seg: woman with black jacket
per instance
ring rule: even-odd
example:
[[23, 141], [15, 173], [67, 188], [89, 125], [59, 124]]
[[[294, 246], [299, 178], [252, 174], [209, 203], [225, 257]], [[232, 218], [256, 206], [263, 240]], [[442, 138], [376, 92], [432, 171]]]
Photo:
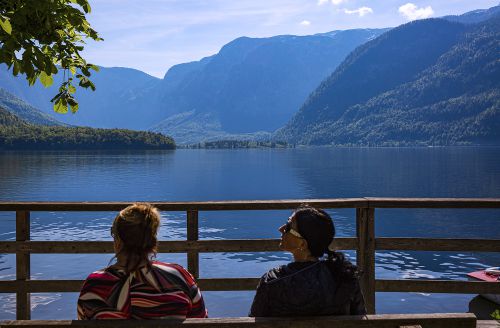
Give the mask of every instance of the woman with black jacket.
[[[259, 283], [249, 315], [254, 317], [263, 316], [304, 316], [327, 315], [363, 315], [367, 313], [359, 284], [359, 274], [357, 268], [350, 263], [341, 253], [330, 250], [335, 233], [334, 225], [330, 216], [323, 210], [310, 207], [301, 207], [292, 214], [286, 224], [280, 227], [281, 237], [280, 248], [293, 254], [294, 262], [272, 269], [263, 275]], [[327, 260], [320, 260], [325, 253], [327, 254]]]

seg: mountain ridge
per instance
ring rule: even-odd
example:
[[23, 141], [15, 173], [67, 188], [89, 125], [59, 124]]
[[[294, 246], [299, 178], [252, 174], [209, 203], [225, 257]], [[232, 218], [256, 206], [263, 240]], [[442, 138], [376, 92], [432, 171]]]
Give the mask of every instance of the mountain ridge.
[[[448, 25], [457, 32], [458, 39], [450, 44], [445, 51], [438, 56], [434, 56], [427, 68], [414, 70], [418, 74], [396, 85], [385, 84], [383, 90], [364, 98], [358, 98], [344, 94], [339, 94], [334, 83], [325, 83], [315, 91], [316, 96], [311, 96], [296, 116], [282, 129], [275, 134], [275, 138], [305, 144], [372, 145], [430, 144], [434, 145], [467, 144], [490, 138], [490, 142], [499, 143], [498, 134], [489, 125], [500, 127], [498, 113], [500, 94], [500, 70], [496, 55], [500, 52], [499, 40], [500, 22], [500, 14], [482, 23], [466, 26]], [[357, 70], [367, 70], [366, 65], [356, 60], [355, 53], [351, 59], [347, 59], [333, 75], [342, 75], [342, 66], [357, 66]], [[338, 105], [337, 99], [343, 96], [350, 99], [351, 103], [332, 114], [329, 106], [333, 108]], [[423, 20], [418, 23], [429, 30], [436, 31], [436, 20]], [[446, 41], [439, 38], [424, 48], [428, 55], [435, 44], [446, 45]], [[379, 83], [383, 84], [394, 74], [394, 70], [385, 70]], [[384, 67], [384, 58], [370, 60], [371, 66]], [[388, 38], [398, 30], [407, 33], [408, 24], [383, 35]], [[327, 100], [320, 106], [315, 106], [318, 102], [313, 97], [322, 97]], [[400, 46], [407, 47], [406, 43], [392, 41]], [[490, 117], [490, 121], [484, 121], [482, 117]], [[471, 126], [475, 126], [476, 132], [471, 132]], [[439, 131], [448, 127], [449, 131]], [[371, 47], [368, 43], [363, 47]], [[332, 82], [332, 77], [326, 80]]]

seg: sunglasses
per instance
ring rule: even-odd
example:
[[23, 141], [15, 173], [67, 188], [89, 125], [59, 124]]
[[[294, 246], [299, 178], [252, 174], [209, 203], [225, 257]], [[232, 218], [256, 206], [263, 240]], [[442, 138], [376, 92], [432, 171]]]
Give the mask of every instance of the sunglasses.
[[301, 234], [292, 228], [290, 219], [289, 221], [287, 221], [285, 225], [283, 230], [285, 233], [289, 233], [299, 238], [303, 238]]

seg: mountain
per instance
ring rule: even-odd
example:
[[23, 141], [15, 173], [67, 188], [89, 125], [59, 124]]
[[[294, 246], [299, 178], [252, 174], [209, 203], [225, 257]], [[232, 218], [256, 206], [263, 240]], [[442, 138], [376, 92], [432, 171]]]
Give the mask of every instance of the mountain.
[[239, 38], [227, 44], [215, 55], [196, 62], [175, 66], [170, 69], [163, 80], [160, 102], [169, 117], [152, 128], [155, 131], [171, 133], [179, 142], [196, 142], [216, 137], [247, 134], [261, 131], [261, 135], [271, 132], [283, 125], [289, 119], [311, 91], [357, 46], [382, 34], [389, 29], [361, 29], [357, 30], [338, 31], [310, 36], [279, 36], [268, 38]]
[[[37, 81], [35, 87], [28, 87], [23, 77], [16, 78], [3, 66], [0, 70], [0, 86], [61, 121], [69, 124], [108, 128], [149, 129], [180, 137], [179, 141], [193, 142], [223, 136], [227, 138], [252, 137], [266, 135], [286, 123], [307, 96], [355, 47], [384, 33], [387, 29], [361, 29], [357, 30], [337, 31], [310, 36], [279, 36], [267, 38], [239, 38], [222, 47], [219, 53], [196, 62], [186, 63], [174, 66], [168, 71], [163, 80], [155, 78], [136, 70], [121, 68], [101, 68], [99, 72], [93, 73], [92, 78], [97, 88], [95, 92], [79, 89], [76, 96], [80, 104], [78, 113], [63, 115], [53, 113], [50, 99], [56, 92], [58, 81], [62, 80], [62, 71], [54, 79], [54, 86], [45, 90]], [[183, 118], [179, 125], [179, 117]]]
[[[0, 86], [35, 107], [67, 124], [107, 128], [147, 129], [172, 135], [182, 144], [221, 139], [246, 139], [268, 140], [273, 131], [287, 124], [276, 136], [306, 143], [312, 142], [315, 137], [309, 125], [314, 126], [321, 122], [330, 125], [341, 117], [351, 106], [361, 105], [373, 98], [414, 80], [431, 66], [469, 31], [472, 23], [484, 21], [499, 11], [498, 6], [484, 10], [478, 10], [458, 16], [446, 16], [444, 20], [432, 20], [428, 23], [414, 22], [396, 29], [361, 29], [329, 32], [306, 36], [285, 35], [266, 38], [239, 38], [223, 46], [217, 54], [198, 61], [176, 65], [169, 70], [162, 80], [136, 70], [124, 68], [103, 68], [91, 76], [98, 89], [94, 92], [79, 89], [76, 96], [80, 103], [80, 110], [75, 114], [62, 115], [53, 112], [50, 100], [56, 93], [59, 82], [63, 79], [63, 71], [55, 77], [53, 87], [45, 89], [38, 83], [30, 88], [23, 77], [13, 77], [3, 64], [0, 68]], [[304, 140], [298, 136], [305, 127], [309, 134]]]
[[339, 67], [308, 99], [288, 124], [276, 133], [275, 138], [301, 144], [376, 145], [404, 145], [408, 144], [437, 145], [488, 143], [500, 143], [499, 133], [500, 85], [500, 64], [497, 57], [500, 52], [499, 15], [485, 22], [474, 25], [466, 25], [441, 19], [433, 19], [417, 21], [395, 28], [381, 37], [362, 46], [352, 53]]
[[30, 105], [25, 102], [12, 94], [1, 88], [0, 89], [0, 105], [3, 109], [8, 111], [14, 115], [30, 123], [38, 125], [56, 126], [64, 124], [55, 119], [49, 115], [44, 113]]
[[485, 9], [481, 9], [475, 10], [459, 15], [452, 15], [440, 17], [447, 20], [461, 23], [466, 24], [474, 24], [482, 22], [488, 20], [492, 18], [500, 13], [500, 5]]
[[29, 125], [28, 123], [17, 116], [8, 110], [1, 106], [0, 107], [0, 127], [4, 126], [19, 127], [25, 127]]
[[5, 65], [0, 65], [0, 87], [4, 89], [60, 121], [73, 125], [88, 126], [104, 128], [118, 128], [145, 129], [158, 120], [159, 113], [154, 90], [161, 80], [134, 69], [124, 68], [100, 68], [99, 72], [93, 72], [91, 78], [97, 88], [95, 92], [78, 88], [76, 95], [79, 102], [79, 111], [75, 114], [59, 114], [54, 112], [50, 100], [56, 93], [64, 74], [61, 70], [54, 78], [54, 84], [49, 88], [44, 88], [38, 81], [30, 88], [23, 76], [15, 77], [8, 71]]

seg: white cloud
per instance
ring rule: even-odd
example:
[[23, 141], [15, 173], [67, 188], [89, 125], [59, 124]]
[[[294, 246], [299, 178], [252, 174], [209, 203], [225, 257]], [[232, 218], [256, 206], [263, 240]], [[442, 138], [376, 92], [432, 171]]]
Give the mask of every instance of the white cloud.
[[399, 7], [399, 13], [406, 17], [409, 21], [410, 20], [422, 19], [430, 17], [434, 14], [434, 12], [431, 6], [430, 6], [419, 8], [414, 4], [412, 3], [408, 3], [404, 5]]
[[344, 12], [347, 14], [358, 14], [360, 18], [370, 13], [373, 13], [373, 9], [368, 7], [366, 7], [364, 6], [354, 10], [344, 9]]
[[325, 4], [329, 2], [330, 2], [334, 5], [339, 5], [348, 1], [349, 0], [318, 0], [317, 4], [320, 6]]
[[299, 24], [303, 26], [307, 26], [311, 25], [311, 22], [307, 20], [304, 20]]

